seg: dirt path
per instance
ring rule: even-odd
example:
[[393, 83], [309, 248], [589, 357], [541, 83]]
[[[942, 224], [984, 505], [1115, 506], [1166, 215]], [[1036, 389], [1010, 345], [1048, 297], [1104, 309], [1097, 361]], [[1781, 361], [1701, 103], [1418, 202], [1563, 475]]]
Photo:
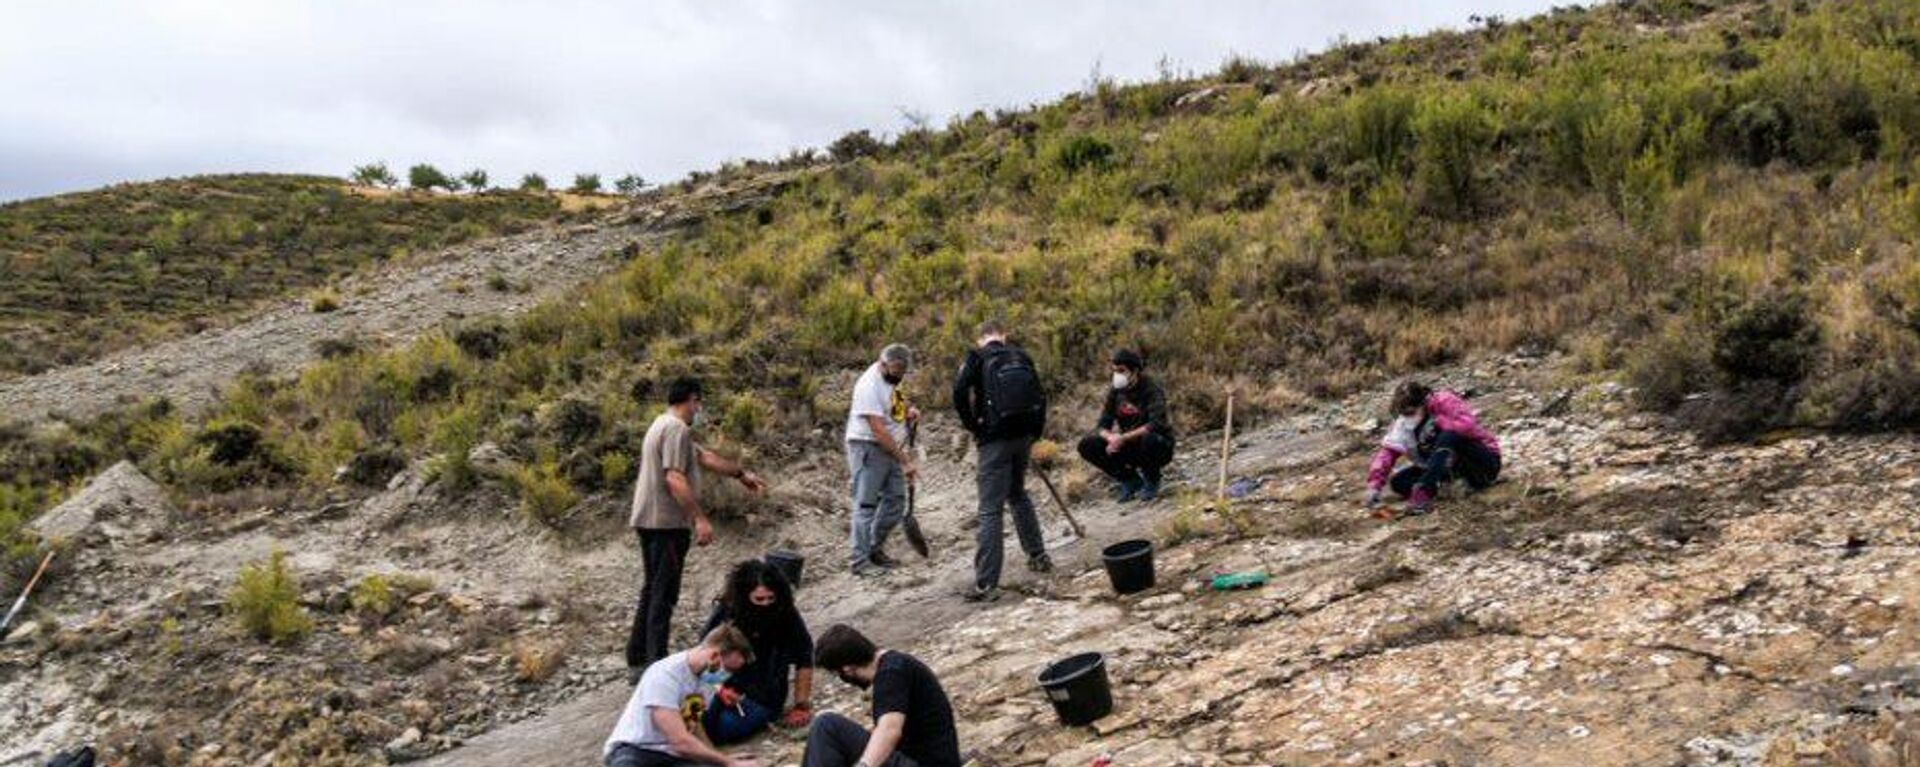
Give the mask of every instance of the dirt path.
[[[409, 262], [350, 277], [339, 286], [343, 306], [335, 312], [316, 313], [306, 297], [290, 298], [230, 326], [145, 347], [125, 350], [93, 362], [0, 382], [0, 421], [39, 420], [56, 413], [79, 417], [94, 416], [122, 402], [163, 396], [192, 413], [212, 403], [217, 390], [251, 367], [291, 372], [315, 357], [315, 342], [354, 336], [384, 343], [402, 343], [452, 319], [518, 314], [619, 265], [618, 253], [631, 244], [644, 250], [706, 214], [751, 204], [786, 184], [793, 174], [776, 174], [722, 187], [656, 199], [597, 223], [544, 228], [527, 233], [458, 246], [428, 259], [429, 263]], [[509, 290], [493, 288], [503, 279]]]

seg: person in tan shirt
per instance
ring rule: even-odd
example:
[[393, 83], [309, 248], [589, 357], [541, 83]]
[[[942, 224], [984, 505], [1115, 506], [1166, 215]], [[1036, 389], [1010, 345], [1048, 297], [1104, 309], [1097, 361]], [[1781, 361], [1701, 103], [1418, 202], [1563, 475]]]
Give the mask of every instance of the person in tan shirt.
[[697, 445], [693, 432], [704, 423], [702, 388], [697, 379], [674, 380], [668, 391], [668, 410], [653, 421], [643, 441], [630, 518], [642, 546], [643, 580], [626, 651], [629, 676], [636, 679], [649, 665], [667, 655], [672, 615], [678, 600], [686, 558], [692, 545], [708, 545], [713, 539], [713, 526], [701, 506], [698, 489], [703, 470], [735, 479], [752, 493], [764, 492], [765, 481], [736, 462]]

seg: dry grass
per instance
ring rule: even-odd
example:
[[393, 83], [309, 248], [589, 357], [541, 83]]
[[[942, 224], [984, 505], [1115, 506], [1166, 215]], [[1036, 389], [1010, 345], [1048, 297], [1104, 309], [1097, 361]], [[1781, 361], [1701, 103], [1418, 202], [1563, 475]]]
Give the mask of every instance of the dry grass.
[[541, 641], [525, 639], [515, 641], [512, 650], [513, 665], [516, 679], [526, 683], [539, 683], [548, 680], [563, 667], [568, 656], [569, 644], [564, 640]]

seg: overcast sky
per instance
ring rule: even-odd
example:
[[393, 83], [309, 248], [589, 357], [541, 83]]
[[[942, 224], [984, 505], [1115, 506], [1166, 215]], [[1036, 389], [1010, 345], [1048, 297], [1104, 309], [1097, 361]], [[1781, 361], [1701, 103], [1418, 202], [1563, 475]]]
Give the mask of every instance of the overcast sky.
[[0, 0], [0, 200], [89, 188], [120, 181], [216, 172], [283, 171], [345, 175], [355, 164], [384, 159], [396, 172], [423, 160], [454, 172], [485, 167], [499, 184], [536, 170], [561, 183], [582, 170], [668, 181], [733, 158], [774, 156], [825, 143], [854, 128], [897, 132], [902, 108], [944, 119], [981, 108], [1039, 103], [1082, 87], [1094, 69], [1122, 80], [1150, 79], [1163, 56], [1182, 70], [1212, 70], [1231, 52], [1278, 61], [1346, 35], [1354, 39], [1463, 26], [1471, 14], [1524, 17], [1568, 0], [1088, 1], [1014, 0], [918, 2], [907, 0], [670, 1], [316, 0], [312, 2], [172, 0]]

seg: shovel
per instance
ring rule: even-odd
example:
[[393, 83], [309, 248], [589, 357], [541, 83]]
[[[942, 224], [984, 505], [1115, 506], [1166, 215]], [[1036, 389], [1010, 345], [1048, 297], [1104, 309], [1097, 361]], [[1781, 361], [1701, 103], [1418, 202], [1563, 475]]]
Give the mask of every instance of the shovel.
[[1045, 468], [1036, 465], [1032, 467], [1039, 476], [1077, 538], [1086, 539], [1086, 534], [1084, 529], [1071, 513], [1055, 486]]
[[[902, 524], [902, 531], [910, 546], [924, 558], [930, 558], [930, 547], [915, 517], [915, 505], [917, 482], [912, 482], [908, 484], [906, 509]], [[907, 443], [909, 452], [916, 451], [917, 435], [917, 422], [909, 425], [908, 439]]]
[[31, 593], [48, 568], [54, 555], [54, 551], [49, 551], [8, 612], [0, 623], [0, 640], [4, 640], [11, 632], [14, 621], [25, 605]]

